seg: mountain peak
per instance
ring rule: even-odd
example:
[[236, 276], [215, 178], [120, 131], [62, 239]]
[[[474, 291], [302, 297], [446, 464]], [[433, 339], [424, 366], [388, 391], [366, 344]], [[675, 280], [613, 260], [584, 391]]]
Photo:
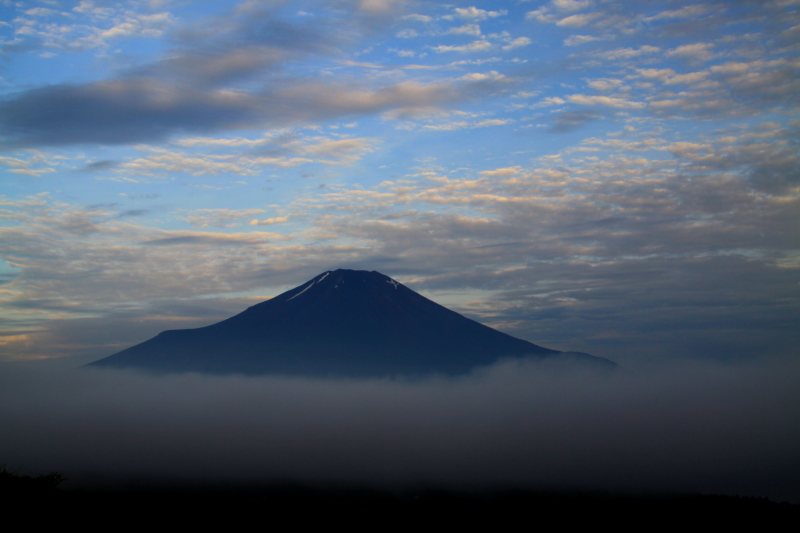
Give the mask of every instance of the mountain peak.
[[[376, 271], [339, 269], [321, 273], [310, 280], [273, 298], [253, 306], [226, 320], [203, 328], [165, 331], [154, 338], [90, 364], [96, 366], [133, 367], [156, 371], [334, 376], [367, 376], [416, 375], [434, 373], [457, 374], [469, 372], [473, 367], [492, 364], [502, 357], [553, 357], [561, 353], [508, 335], [471, 320], [424, 297], [390, 277]], [[585, 360], [609, 361], [580, 353]]]

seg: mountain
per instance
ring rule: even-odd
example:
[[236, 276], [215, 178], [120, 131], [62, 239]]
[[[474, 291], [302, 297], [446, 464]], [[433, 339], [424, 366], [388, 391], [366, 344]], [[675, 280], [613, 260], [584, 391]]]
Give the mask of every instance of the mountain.
[[430, 300], [381, 273], [340, 269], [322, 273], [306, 283], [250, 308], [224, 321], [202, 328], [164, 331], [152, 339], [90, 364], [101, 367], [131, 367], [160, 372], [184, 372], [266, 374], [318, 376], [378, 376], [468, 373], [473, 367], [494, 364], [499, 358], [525, 356], [571, 358], [610, 367], [616, 366], [611, 361], [575, 352], [557, 352], [508, 335], [469, 319]]

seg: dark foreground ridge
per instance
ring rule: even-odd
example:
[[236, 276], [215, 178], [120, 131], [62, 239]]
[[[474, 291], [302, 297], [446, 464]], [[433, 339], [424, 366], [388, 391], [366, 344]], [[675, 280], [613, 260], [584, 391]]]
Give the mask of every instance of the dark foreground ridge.
[[226, 320], [203, 328], [166, 331], [147, 341], [90, 364], [103, 367], [136, 368], [159, 372], [197, 372], [221, 374], [336, 376], [364, 377], [404, 375], [411, 376], [434, 373], [463, 374], [478, 366], [490, 365], [504, 357], [531, 357], [571, 359], [608, 368], [617, 366], [608, 360], [576, 352], [557, 352], [508, 335], [469, 319], [428, 299], [381, 273], [340, 269], [323, 273], [303, 284]]
[[522, 490], [467, 491], [426, 488], [392, 490], [349, 487], [333, 488], [290, 485], [216, 487], [200, 484], [181, 487], [131, 483], [105, 488], [77, 488], [36, 493], [14, 491], [0, 492], [9, 509], [19, 516], [35, 518], [37, 524], [107, 524], [124, 516], [126, 522], [151, 526], [155, 523], [175, 524], [183, 527], [236, 526], [263, 523], [266, 517], [275, 524], [289, 519], [293, 524], [329, 526], [337, 523], [371, 527], [388, 523], [419, 528], [420, 524], [516, 529], [521, 525], [554, 523], [595, 528], [604, 523], [640, 530], [643, 524], [659, 524], [685, 528], [686, 524], [713, 527], [755, 527], [768, 530], [780, 530], [800, 518], [800, 505], [774, 502], [764, 498], [692, 494], [614, 494], [585, 491], [553, 492]]

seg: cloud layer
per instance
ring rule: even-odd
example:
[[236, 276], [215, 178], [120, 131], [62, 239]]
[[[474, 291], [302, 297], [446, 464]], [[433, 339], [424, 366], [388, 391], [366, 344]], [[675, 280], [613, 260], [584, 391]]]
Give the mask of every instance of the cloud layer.
[[742, 366], [703, 364], [621, 370], [611, 375], [595, 375], [589, 370], [524, 362], [506, 362], [459, 379], [433, 378], [417, 382], [308, 380], [303, 379], [182, 376], [150, 376], [109, 371], [49, 369], [18, 366], [3, 374], [0, 451], [8, 466], [21, 465], [31, 472], [59, 470], [76, 483], [95, 477], [105, 481], [129, 478], [228, 480], [289, 480], [310, 483], [346, 483], [388, 486], [428, 484], [458, 487], [584, 488], [605, 490], [694, 491], [799, 499], [793, 480], [800, 474], [798, 392], [790, 376], [797, 373], [797, 362], [768, 361]]

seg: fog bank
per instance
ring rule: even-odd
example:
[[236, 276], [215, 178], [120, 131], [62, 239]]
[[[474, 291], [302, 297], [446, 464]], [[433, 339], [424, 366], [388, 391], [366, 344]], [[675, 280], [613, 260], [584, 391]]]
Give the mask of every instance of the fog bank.
[[183, 375], [155, 376], [125, 371], [65, 368], [60, 362], [5, 363], [0, 368], [0, 463], [29, 474], [58, 470], [77, 484], [81, 479], [152, 478], [164, 480], [333, 482], [387, 487], [410, 484], [430, 484], [451, 487], [509, 487], [696, 491], [759, 496], [800, 501], [800, 390], [797, 386], [800, 362], [786, 358], [736, 364], [678, 362], [607, 373], [529, 361], [507, 361], [460, 378], [433, 377], [422, 381]]

